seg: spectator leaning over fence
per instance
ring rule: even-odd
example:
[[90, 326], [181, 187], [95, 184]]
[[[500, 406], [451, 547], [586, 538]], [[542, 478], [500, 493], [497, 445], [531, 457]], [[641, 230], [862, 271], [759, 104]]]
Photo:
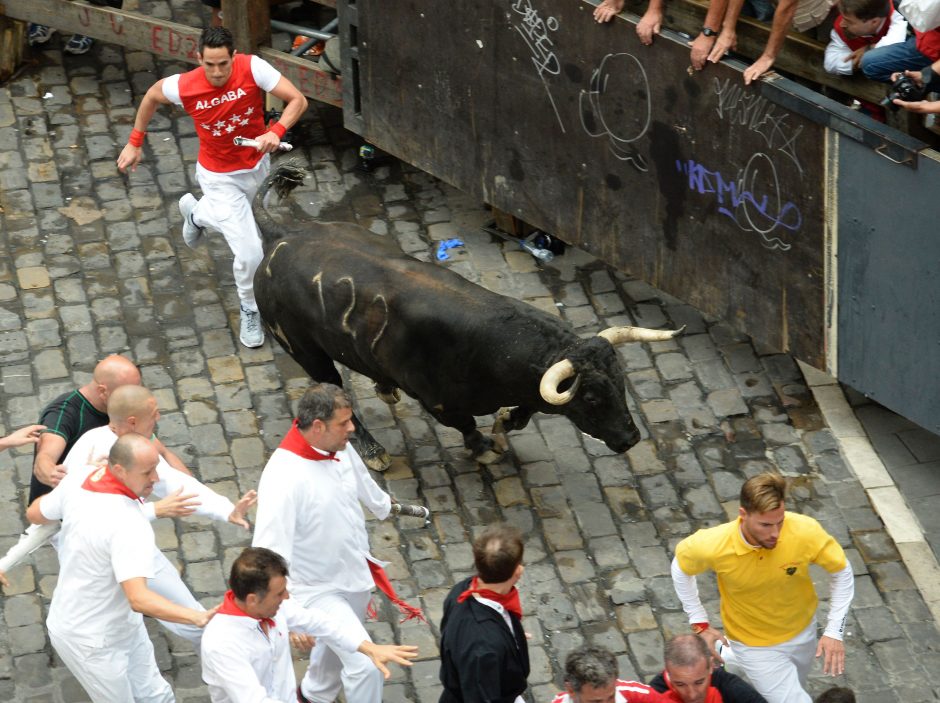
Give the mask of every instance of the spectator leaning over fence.
[[[222, 233], [234, 255], [233, 272], [240, 301], [241, 317], [239, 339], [247, 347], [260, 347], [264, 337], [253, 289], [254, 274], [263, 257], [260, 235], [251, 210], [251, 201], [269, 170], [271, 152], [276, 151], [282, 138], [306, 110], [307, 100], [292, 83], [260, 57], [235, 53], [232, 33], [224, 27], [209, 27], [201, 34], [197, 56], [201, 66], [184, 74], [176, 74], [160, 80], [149, 89], [141, 102], [128, 143], [121, 152], [117, 164], [121, 171], [134, 170], [140, 161], [147, 126], [159, 105], [179, 104], [194, 119], [200, 146], [195, 174], [204, 196], [198, 200], [188, 192], [180, 198], [179, 207], [183, 219], [182, 236], [189, 247], [197, 246], [207, 226]], [[280, 120], [269, 128], [264, 123], [263, 92], [268, 92], [286, 103]], [[256, 139], [259, 145], [254, 149], [233, 145], [233, 138], [239, 136]]]
[[[28, 41], [31, 46], [43, 45], [49, 41], [56, 30], [48, 26], [34, 23], [30, 23], [28, 27]], [[94, 40], [88, 36], [77, 34], [73, 34], [62, 49], [67, 53], [78, 55], [87, 53], [94, 44]], [[121, 9], [123, 5], [123, 0], [88, 0], [93, 5]]]
[[838, 6], [840, 14], [834, 22], [824, 56], [824, 68], [828, 73], [846, 75], [850, 75], [859, 69], [863, 57], [870, 50], [906, 41], [907, 22], [894, 7], [892, 0], [839, 0]]
[[[734, 521], [699, 531], [678, 543], [671, 569], [674, 587], [695, 633], [702, 635], [712, 650], [718, 640], [731, 645], [737, 661], [755, 688], [771, 703], [809, 703], [811, 699], [804, 689], [814, 657], [823, 657], [823, 673], [834, 675], [843, 674], [845, 651], [842, 641], [846, 614], [854, 593], [853, 571], [840, 545], [811, 517], [785, 511], [786, 480], [778, 473], [767, 472], [748, 479], [741, 488], [739, 517]], [[716, 573], [721, 600], [721, 616], [728, 638], [709, 624], [708, 616], [699, 598], [695, 575], [710, 570]], [[817, 645], [816, 611], [818, 600], [808, 568], [815, 563], [830, 573], [830, 605], [827, 626]]]
[[618, 667], [616, 659], [610, 651], [602, 647], [585, 645], [569, 653], [565, 661], [565, 691], [558, 693], [551, 703], [657, 703], [663, 699], [659, 693], [649, 686], [639, 682], [618, 679]]
[[692, 634], [674, 636], [666, 645], [664, 652], [664, 670], [650, 681], [650, 686], [665, 695], [664, 703], [766, 703], [765, 699], [748, 683], [741, 678], [728, 672], [721, 666], [715, 667], [707, 645], [700, 636]]
[[96, 365], [90, 380], [80, 388], [63, 394], [52, 401], [42, 410], [39, 421], [46, 426], [40, 437], [36, 448], [29, 495], [30, 504], [38, 497], [51, 491], [65, 475], [65, 469], [61, 462], [75, 443], [86, 431], [108, 424], [107, 405], [110, 394], [117, 388], [124, 385], [138, 385], [142, 382], [140, 372], [131, 360], [119, 355], [110, 355]]

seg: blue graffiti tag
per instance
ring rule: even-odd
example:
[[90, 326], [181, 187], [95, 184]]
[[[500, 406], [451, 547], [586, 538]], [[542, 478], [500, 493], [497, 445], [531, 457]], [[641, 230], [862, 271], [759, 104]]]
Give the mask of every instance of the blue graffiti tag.
[[779, 183], [773, 161], [763, 153], [756, 153], [749, 160], [746, 166], [730, 179], [718, 171], [711, 170], [692, 159], [676, 161], [677, 170], [687, 175], [689, 188], [700, 194], [714, 194], [719, 213], [730, 218], [744, 231], [754, 231], [760, 234], [766, 247], [783, 251], [789, 250], [792, 246], [777, 237], [767, 237], [777, 227], [794, 233], [802, 226], [802, 216], [798, 207], [791, 201], [782, 202]]

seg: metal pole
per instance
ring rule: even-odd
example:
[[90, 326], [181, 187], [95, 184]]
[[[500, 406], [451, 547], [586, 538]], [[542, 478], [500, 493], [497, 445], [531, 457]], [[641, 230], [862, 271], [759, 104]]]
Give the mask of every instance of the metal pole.
[[270, 24], [273, 30], [282, 31], [290, 33], [323, 40], [330, 39], [336, 35], [320, 30], [311, 29], [303, 26], [276, 20], [272, 20]]

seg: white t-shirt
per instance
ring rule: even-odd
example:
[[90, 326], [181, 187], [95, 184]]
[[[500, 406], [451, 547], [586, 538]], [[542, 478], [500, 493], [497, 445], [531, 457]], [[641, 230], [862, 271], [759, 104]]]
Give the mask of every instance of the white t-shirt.
[[[253, 78], [256, 84], [265, 92], [269, 92], [275, 88], [281, 77], [281, 73], [265, 60], [252, 54], [250, 66]], [[162, 88], [164, 96], [175, 105], [182, 106], [182, 102], [179, 92], [179, 86], [180, 74], [174, 74], [164, 79]]]
[[[234, 504], [227, 498], [217, 493], [196, 479], [174, 468], [160, 455], [157, 468], [159, 480], [154, 486], [152, 495], [158, 499], [162, 499], [178, 490], [182, 489], [184, 495], [195, 494], [200, 504], [195, 511], [196, 515], [225, 522], [234, 509]], [[67, 478], [74, 472], [79, 485], [90, 472], [89, 467], [105, 460], [118, 437], [109, 426], [105, 425], [91, 430], [83, 434], [73, 446], [63, 461], [67, 471]], [[143, 505], [144, 514], [150, 519], [155, 519], [153, 502], [148, 502]]]
[[364, 628], [350, 629], [347, 623], [338, 621], [326, 612], [299, 607], [292, 598], [283, 602], [275, 618], [275, 626], [265, 634], [258, 620], [245, 616], [216, 614], [204, 630], [201, 646], [202, 677], [208, 688], [212, 703], [294, 703], [296, 699], [296, 683], [289, 645], [288, 631], [304, 632], [318, 638], [317, 646], [329, 645], [353, 653], [362, 642], [369, 639]]
[[326, 460], [320, 461], [308, 460], [284, 449], [275, 450], [262, 473], [258, 488], [258, 508], [252, 546], [270, 548], [285, 558], [289, 565], [291, 585], [302, 586], [304, 597], [330, 591], [369, 592], [375, 585], [366, 561], [371, 558], [361, 501], [378, 519], [386, 519], [391, 509], [390, 497], [374, 481], [354, 448], [349, 445], [335, 456], [340, 461]]
[[126, 496], [93, 492], [80, 488], [76, 490], [63, 489], [61, 484], [41, 499], [40, 510], [45, 519], [62, 521], [59, 548], [60, 570], [47, 621], [48, 629], [61, 638], [91, 646], [103, 647], [131, 635], [142, 623], [142, 616], [132, 610], [120, 584], [130, 578], [153, 578], [154, 533], [138, 502]]

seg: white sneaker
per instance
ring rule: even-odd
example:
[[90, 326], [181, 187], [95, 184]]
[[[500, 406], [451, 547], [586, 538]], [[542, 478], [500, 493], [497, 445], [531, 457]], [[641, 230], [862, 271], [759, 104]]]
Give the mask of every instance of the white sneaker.
[[194, 248], [198, 245], [204, 234], [204, 228], [199, 227], [193, 222], [192, 213], [198, 201], [191, 193], [186, 193], [179, 199], [179, 209], [183, 219], [182, 234], [184, 241], [190, 248]]
[[261, 323], [260, 313], [241, 307], [240, 332], [240, 342], [245, 346], [249, 348], [256, 348], [261, 346], [264, 342], [264, 334]]

